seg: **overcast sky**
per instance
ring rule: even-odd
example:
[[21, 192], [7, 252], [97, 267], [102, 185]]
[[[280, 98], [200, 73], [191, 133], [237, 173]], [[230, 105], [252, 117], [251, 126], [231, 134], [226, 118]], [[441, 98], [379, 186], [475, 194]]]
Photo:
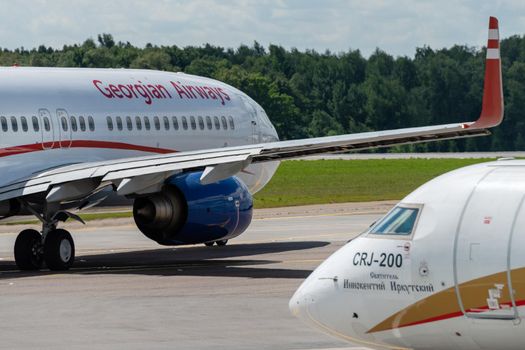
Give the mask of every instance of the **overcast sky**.
[[225, 47], [237, 47], [242, 43], [251, 45], [255, 40], [266, 46], [271, 43], [290, 48], [341, 51], [359, 48], [364, 55], [368, 55], [377, 47], [395, 55], [413, 55], [416, 47], [427, 45], [433, 48], [449, 47], [454, 44], [463, 44], [479, 47], [485, 44], [488, 18], [491, 14], [499, 17], [502, 37], [525, 33], [525, 0], [462, 1], [384, 0], [153, 0], [0, 0], [0, 47], [15, 48], [19, 47], [32, 48], [41, 44], [58, 48], [66, 44], [81, 43], [89, 37], [96, 39], [98, 33], [111, 33], [117, 41], [128, 41], [137, 46], [143, 46], [147, 43], [184, 46], [208, 43]]

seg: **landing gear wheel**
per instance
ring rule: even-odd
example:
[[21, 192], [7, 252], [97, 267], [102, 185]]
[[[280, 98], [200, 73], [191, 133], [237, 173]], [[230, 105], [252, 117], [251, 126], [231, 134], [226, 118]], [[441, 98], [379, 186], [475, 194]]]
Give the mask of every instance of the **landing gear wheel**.
[[216, 246], [225, 246], [228, 242], [228, 240], [221, 240], [214, 242], [218, 245]]
[[204, 246], [211, 247], [213, 246], [215, 242], [208, 242], [204, 243], [206, 245]]
[[42, 249], [42, 238], [39, 232], [35, 230], [28, 229], [21, 232], [18, 236], [15, 243], [14, 250], [15, 262], [19, 269], [31, 271], [38, 270], [41, 268], [43, 260]]
[[75, 257], [75, 248], [73, 239], [68, 231], [61, 229], [58, 229], [51, 231], [47, 234], [44, 245], [44, 259], [48, 268], [51, 270], [60, 271], [68, 270], [73, 264]]

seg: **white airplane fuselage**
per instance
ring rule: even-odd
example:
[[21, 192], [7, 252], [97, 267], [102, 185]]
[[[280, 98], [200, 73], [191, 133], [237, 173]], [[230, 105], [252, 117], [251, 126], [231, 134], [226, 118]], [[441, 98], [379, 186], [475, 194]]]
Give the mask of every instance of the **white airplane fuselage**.
[[317, 268], [300, 287], [290, 302], [291, 312], [312, 326], [334, 336], [371, 348], [458, 349], [522, 349], [525, 342], [525, 324], [521, 321], [525, 314], [525, 257], [522, 253], [525, 242], [525, 161], [512, 160], [488, 163], [467, 167], [441, 176], [427, 183], [402, 200], [393, 210], [366, 232], [349, 242]]
[[[2, 104], [0, 108], [0, 187], [42, 171], [65, 165], [158, 154], [278, 141], [277, 133], [262, 108], [244, 93], [226, 84], [210, 79], [185, 74], [143, 70], [53, 68], [31, 68], [14, 67], [0, 69], [2, 80], [0, 91]], [[261, 189], [270, 179], [278, 166], [277, 161], [263, 164], [251, 165], [238, 175], [253, 193]]]

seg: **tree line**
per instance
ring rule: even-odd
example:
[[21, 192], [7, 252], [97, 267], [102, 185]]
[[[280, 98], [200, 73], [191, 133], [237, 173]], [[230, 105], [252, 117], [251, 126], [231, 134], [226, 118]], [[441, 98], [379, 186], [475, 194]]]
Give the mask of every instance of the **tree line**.
[[[24, 66], [125, 68], [136, 68], [178, 71], [215, 78], [239, 88], [260, 103], [270, 117], [282, 139], [302, 138], [476, 120], [480, 113], [486, 48], [478, 49], [460, 45], [437, 50], [427, 47], [417, 48], [414, 57], [395, 57], [377, 48], [367, 59], [357, 49], [339, 53], [327, 51], [322, 53], [311, 50], [302, 51], [271, 45], [267, 48], [254, 41], [252, 46], [242, 45], [235, 49], [209, 45], [184, 47], [147, 45], [140, 49], [127, 42], [116, 42], [111, 34], [100, 34], [96, 40], [90, 39], [79, 45], [65, 45], [61, 50], [43, 46], [32, 49], [0, 50], [0, 65], [9, 66], [16, 64]], [[396, 147], [390, 151], [482, 151], [525, 150], [525, 36], [513, 36], [501, 41], [505, 105], [505, 121], [493, 131], [493, 136]]]

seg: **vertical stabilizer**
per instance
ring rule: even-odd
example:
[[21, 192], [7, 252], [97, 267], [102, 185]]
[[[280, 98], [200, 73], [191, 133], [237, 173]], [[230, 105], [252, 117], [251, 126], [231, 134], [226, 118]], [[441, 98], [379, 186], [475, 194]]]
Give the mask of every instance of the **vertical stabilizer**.
[[504, 103], [502, 82], [501, 61], [500, 51], [499, 30], [498, 20], [494, 17], [490, 17], [485, 71], [483, 99], [482, 106], [482, 111], [479, 119], [468, 127], [485, 128], [496, 126], [500, 124], [503, 118], [504, 110]]

